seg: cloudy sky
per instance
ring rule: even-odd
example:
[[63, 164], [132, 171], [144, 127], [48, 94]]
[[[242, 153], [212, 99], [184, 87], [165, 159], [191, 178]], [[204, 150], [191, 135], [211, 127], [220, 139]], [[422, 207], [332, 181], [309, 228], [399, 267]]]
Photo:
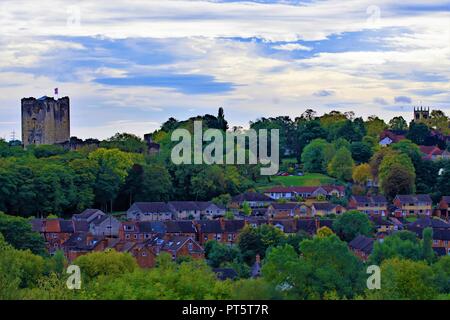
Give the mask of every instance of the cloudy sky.
[[0, 137], [8, 139], [13, 130], [20, 134], [20, 101], [21, 97], [53, 95], [53, 88], [58, 87], [61, 94], [71, 97], [71, 134], [83, 138], [105, 138], [117, 132], [130, 132], [140, 135], [154, 130], [170, 116], [180, 119], [199, 114], [215, 113], [221, 105], [230, 124], [248, 126], [248, 121], [264, 116], [288, 115], [294, 117], [299, 115], [307, 108], [314, 108], [319, 114], [333, 110], [350, 111], [364, 117], [374, 114], [387, 119], [399, 114], [410, 120], [413, 105], [433, 106], [450, 113], [450, 4], [448, 0], [406, 1], [364, 0], [352, 1], [315, 0], [253, 1], [223, 0], [199, 1], [143, 0], [121, 1], [1, 0], [0, 5]]

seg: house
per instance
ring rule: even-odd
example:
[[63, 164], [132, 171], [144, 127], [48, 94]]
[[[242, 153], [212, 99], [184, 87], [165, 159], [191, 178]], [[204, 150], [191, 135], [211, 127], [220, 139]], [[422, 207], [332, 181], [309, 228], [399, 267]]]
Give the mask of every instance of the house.
[[213, 203], [214, 202], [206, 201], [200, 201], [196, 202], [200, 210], [200, 214], [201, 218], [212, 219], [214, 219], [225, 216], [226, 210], [225, 206]]
[[32, 230], [41, 234], [45, 240], [46, 246], [47, 251], [52, 254], [56, 251], [62, 248], [63, 243], [69, 239], [73, 235], [75, 231], [73, 222], [71, 220], [55, 219], [32, 219], [31, 222]]
[[332, 229], [333, 221], [335, 220], [330, 219], [308, 218], [304, 219], [298, 219], [296, 223], [296, 232], [304, 232], [310, 235], [314, 235], [316, 234], [318, 229], [325, 226], [331, 229]]
[[202, 246], [196, 241], [190, 237], [178, 236], [174, 236], [169, 239], [163, 239], [156, 237], [150, 242], [150, 246], [153, 248], [154, 252], [158, 255], [162, 252], [166, 252], [170, 254], [174, 260], [180, 257], [185, 256], [189, 256], [195, 259], [200, 259], [204, 258], [204, 250]]
[[391, 221], [386, 218], [379, 216], [370, 216], [370, 219], [374, 225], [376, 230], [377, 238], [381, 239], [388, 235], [389, 235], [395, 231], [399, 231], [398, 225]]
[[196, 225], [198, 233], [198, 239], [201, 245], [203, 245], [210, 240], [214, 240], [231, 245], [235, 243], [241, 230], [245, 227], [247, 221], [243, 220], [226, 220], [222, 218], [216, 220], [208, 220], [196, 221], [197, 225]]
[[300, 208], [298, 203], [281, 203], [273, 202], [267, 209], [267, 215], [271, 218], [276, 219], [293, 218], [294, 216], [298, 216], [300, 213]]
[[127, 217], [129, 220], [142, 221], [159, 221], [172, 220], [173, 216], [173, 210], [167, 203], [163, 202], [135, 202], [129, 209], [127, 212]]
[[73, 215], [72, 218], [73, 221], [84, 221], [88, 223], [88, 224], [92, 222], [93, 220], [98, 218], [99, 217], [107, 215], [102, 211], [98, 209], [87, 209], [82, 212], [82, 213]]
[[275, 187], [268, 189], [263, 193], [274, 200], [283, 199], [290, 200], [294, 200], [299, 197], [304, 199], [317, 198], [321, 196], [325, 198], [338, 197], [336, 198], [345, 197], [345, 186], [339, 186], [328, 185], [324, 186], [308, 186], [286, 187]]
[[423, 215], [430, 216], [432, 211], [432, 198], [428, 195], [421, 194], [417, 195], [398, 195], [394, 198], [393, 203], [395, 207], [394, 214], [397, 217], [404, 217], [412, 215]]
[[380, 135], [379, 145], [383, 147], [388, 146], [393, 143], [399, 142], [400, 141], [406, 139], [406, 131], [405, 131], [404, 131], [384, 130]]
[[269, 223], [280, 230], [284, 233], [288, 235], [295, 235], [297, 232], [297, 224], [296, 219], [282, 219], [280, 220], [270, 220], [270, 222]]
[[166, 227], [164, 223], [160, 221], [125, 221], [127, 222], [122, 222], [119, 228], [119, 239], [123, 241], [127, 241], [138, 242], [146, 241], [157, 235], [162, 236], [166, 233]]
[[443, 217], [448, 220], [450, 215], [450, 196], [442, 196], [442, 197], [438, 205], [439, 215], [441, 217]]
[[362, 235], [358, 235], [351, 241], [350, 241], [348, 245], [351, 251], [362, 260], [366, 261], [372, 252], [373, 249], [374, 239]]
[[119, 235], [120, 222], [114, 217], [110, 215], [98, 215], [95, 219], [90, 221], [89, 226], [89, 232], [95, 236], [118, 237]]
[[422, 238], [423, 229], [428, 227], [432, 228], [433, 232], [433, 242], [432, 247], [437, 253], [441, 253], [450, 254], [450, 223], [438, 218], [422, 217], [411, 223], [406, 226], [406, 229], [410, 231], [415, 232], [419, 238]]
[[129, 253], [135, 258], [138, 265], [142, 268], [153, 268], [156, 264], [156, 258], [157, 256], [153, 249], [149, 243], [149, 240], [145, 242], [137, 243], [138, 242], [125, 241], [118, 239], [112, 239], [107, 248], [116, 250], [116, 251], [125, 253]]
[[246, 192], [244, 193], [233, 197], [231, 203], [231, 207], [236, 208], [240, 208], [243, 204], [244, 202], [248, 203], [251, 208], [257, 208], [266, 207], [272, 203], [273, 199], [263, 194], [255, 192]]
[[441, 159], [442, 159], [444, 151], [439, 148], [440, 147], [434, 146], [427, 146], [421, 145], [419, 146], [420, 152], [423, 154], [422, 159], [427, 160], [435, 161]]
[[311, 206], [311, 214], [314, 216], [324, 216], [332, 214], [337, 215], [339, 215], [347, 211], [346, 208], [340, 205], [331, 203], [329, 202], [313, 202]]
[[196, 222], [191, 220], [178, 220], [170, 221], [170, 220], [164, 222], [165, 230], [165, 234], [167, 237], [180, 236], [190, 237], [194, 239], [197, 239], [197, 231]]
[[80, 256], [94, 251], [102, 251], [106, 249], [107, 245], [107, 240], [103, 237], [96, 237], [91, 234], [87, 232], [75, 232], [62, 244], [62, 248], [68, 261], [71, 262]]
[[182, 220], [186, 220], [190, 219], [191, 220], [195, 219], [196, 220], [200, 219], [201, 210], [195, 201], [171, 201], [167, 203], [173, 213], [173, 218], [175, 219]]
[[383, 217], [388, 215], [388, 202], [386, 198], [381, 195], [365, 196], [356, 195], [352, 195], [349, 201], [348, 207], [351, 209], [357, 210], [361, 212], [365, 213], [371, 216], [381, 216]]

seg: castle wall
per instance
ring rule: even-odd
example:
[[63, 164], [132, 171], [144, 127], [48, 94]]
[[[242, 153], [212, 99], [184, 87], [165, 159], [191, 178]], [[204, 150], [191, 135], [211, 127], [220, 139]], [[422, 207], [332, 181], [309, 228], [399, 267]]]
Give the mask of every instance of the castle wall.
[[53, 144], [67, 142], [70, 138], [70, 101], [68, 97], [66, 97], [56, 100], [48, 97], [44, 97], [39, 99], [31, 98], [26, 98], [22, 99], [22, 141], [25, 147], [30, 144], [34, 144], [38, 145], [43, 144]]

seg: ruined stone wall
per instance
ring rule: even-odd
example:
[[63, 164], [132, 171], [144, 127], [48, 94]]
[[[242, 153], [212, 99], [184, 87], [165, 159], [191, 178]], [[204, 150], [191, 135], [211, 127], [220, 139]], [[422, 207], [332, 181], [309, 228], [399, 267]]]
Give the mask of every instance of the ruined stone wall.
[[48, 97], [44, 97], [39, 99], [31, 98], [26, 98], [22, 99], [22, 142], [26, 148], [26, 146], [32, 144], [40, 145], [41, 144], [53, 144], [67, 142], [70, 138], [70, 101], [68, 97], [66, 97], [56, 100]]

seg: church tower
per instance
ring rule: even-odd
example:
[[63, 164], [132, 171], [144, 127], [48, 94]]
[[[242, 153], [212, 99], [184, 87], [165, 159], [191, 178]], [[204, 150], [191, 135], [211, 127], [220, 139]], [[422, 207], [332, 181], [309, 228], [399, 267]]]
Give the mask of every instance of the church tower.
[[414, 108], [414, 121], [417, 122], [421, 122], [421, 121], [429, 119], [430, 115], [430, 113], [429, 108], [417, 107], [419, 108]]
[[54, 144], [63, 143], [70, 140], [70, 102], [69, 97], [64, 97], [57, 100], [50, 97], [45, 96], [38, 99], [32, 98], [23, 98], [21, 101], [22, 123], [22, 142], [25, 148], [31, 144], [37, 145], [46, 144]]

